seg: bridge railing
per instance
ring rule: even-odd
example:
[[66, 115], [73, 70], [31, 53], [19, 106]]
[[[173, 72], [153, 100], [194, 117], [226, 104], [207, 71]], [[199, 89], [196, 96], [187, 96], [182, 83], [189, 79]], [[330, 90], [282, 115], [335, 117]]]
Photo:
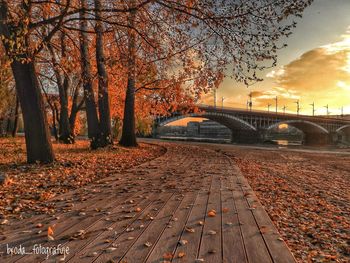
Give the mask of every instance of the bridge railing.
[[253, 113], [262, 114], [266, 114], [270, 116], [275, 116], [282, 117], [286, 116], [291, 117], [302, 117], [311, 118], [315, 119], [315, 118], [329, 121], [330, 120], [335, 120], [350, 121], [350, 119], [345, 118], [338, 115], [331, 115], [327, 116], [323, 115], [315, 115], [315, 116], [303, 114], [298, 114], [277, 112], [273, 111], [259, 110], [254, 109], [254, 110], [240, 108], [232, 107], [225, 107], [219, 106], [215, 107], [210, 105], [202, 104], [198, 104], [197, 106], [201, 109], [205, 110], [207, 109], [214, 110], [233, 111], [243, 113], [255, 114]]

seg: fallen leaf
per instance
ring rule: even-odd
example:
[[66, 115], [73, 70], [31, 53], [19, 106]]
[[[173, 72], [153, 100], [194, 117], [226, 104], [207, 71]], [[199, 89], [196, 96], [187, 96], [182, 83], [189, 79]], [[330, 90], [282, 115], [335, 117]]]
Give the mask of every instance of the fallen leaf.
[[173, 254], [171, 252], [167, 252], [163, 254], [163, 259], [167, 260], [171, 260], [173, 258]]
[[118, 248], [113, 247], [109, 247], [104, 250], [108, 253], [111, 253], [117, 249]]
[[183, 246], [187, 244], [189, 242], [187, 240], [181, 239], [179, 242], [179, 244]]
[[47, 235], [52, 235], [50, 236], [54, 235], [54, 231], [52, 226], [49, 226], [47, 231]]
[[208, 214], [209, 217], [215, 217], [216, 215], [216, 211], [212, 209], [212, 210], [209, 211]]
[[147, 242], [143, 244], [147, 247], [151, 247], [153, 245], [151, 244], [153, 243]]
[[189, 233], [194, 233], [195, 231], [195, 229], [187, 227], [186, 226], [185, 231]]
[[216, 231], [212, 230], [209, 230], [208, 233], [210, 235], [216, 235]]

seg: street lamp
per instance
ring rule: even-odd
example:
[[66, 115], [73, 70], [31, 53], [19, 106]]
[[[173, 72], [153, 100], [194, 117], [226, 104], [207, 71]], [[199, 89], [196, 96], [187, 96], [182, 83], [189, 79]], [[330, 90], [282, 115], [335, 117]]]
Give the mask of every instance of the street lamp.
[[217, 98], [216, 100], [217, 92], [216, 88], [214, 88], [214, 108], [216, 108], [216, 104]]
[[297, 101], [293, 102], [297, 104], [297, 115], [299, 115], [300, 109], [300, 103], [298, 99]]
[[315, 112], [315, 103], [313, 102], [314, 103], [310, 104], [312, 107], [312, 116], [314, 116]]
[[284, 105], [284, 107], [282, 108], [283, 110], [284, 115], [287, 107]]
[[326, 108], [327, 112], [326, 111], [327, 116], [330, 114], [329, 109], [329, 105], [327, 104], [328, 105], [324, 106]]
[[248, 96], [249, 96], [249, 100], [248, 105], [251, 112], [252, 110], [252, 93], [250, 92]]
[[268, 104], [268, 112], [270, 112], [270, 108], [271, 104]]
[[276, 106], [275, 104], [276, 110], [276, 115], [278, 112], [278, 98], [276, 95], [275, 102]]

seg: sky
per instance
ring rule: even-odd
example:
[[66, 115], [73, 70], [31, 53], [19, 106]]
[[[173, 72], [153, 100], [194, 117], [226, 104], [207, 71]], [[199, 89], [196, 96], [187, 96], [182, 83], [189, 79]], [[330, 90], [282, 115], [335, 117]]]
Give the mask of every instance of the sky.
[[[303, 18], [297, 20], [298, 24], [292, 35], [284, 41], [289, 46], [279, 51], [277, 66], [261, 73], [265, 80], [247, 88], [242, 84], [236, 82], [230, 78], [226, 78], [217, 91], [217, 105], [222, 106], [222, 96], [224, 106], [245, 108], [249, 93], [252, 93], [253, 109], [266, 110], [271, 103], [271, 110], [275, 108], [275, 97], [278, 96], [278, 111], [283, 112], [282, 108], [286, 106], [286, 112], [296, 113], [297, 106], [295, 102], [299, 100], [301, 114], [312, 115], [312, 103], [315, 103], [315, 114], [327, 115], [326, 105], [330, 114], [339, 115], [343, 106], [343, 114], [350, 114], [350, 0], [315, 0], [313, 4], [304, 11]], [[213, 94], [209, 94], [203, 97], [202, 103], [214, 105]]]

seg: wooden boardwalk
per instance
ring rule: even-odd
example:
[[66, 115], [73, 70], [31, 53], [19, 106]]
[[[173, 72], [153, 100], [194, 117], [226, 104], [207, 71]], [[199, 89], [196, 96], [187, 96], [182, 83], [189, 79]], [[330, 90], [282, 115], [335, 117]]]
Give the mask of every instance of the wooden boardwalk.
[[[55, 201], [55, 213], [51, 215], [38, 215], [7, 226], [2, 226], [0, 234], [0, 262], [126, 262], [130, 263], [147, 262], [236, 262], [240, 263], [249, 262], [265, 263], [270, 262], [296, 262], [283, 241], [246, 180], [230, 158], [218, 151], [195, 146], [171, 146], [164, 156], [119, 174], [115, 174], [95, 184], [58, 197]], [[45, 256], [33, 253], [33, 248], [38, 249], [39, 244], [43, 247], [69, 247], [69, 252], [66, 256], [60, 255]], [[25, 248], [27, 255], [8, 255], [6, 249], [20, 246]], [[48, 226], [53, 226], [54, 240], [48, 240], [47, 233]]]

